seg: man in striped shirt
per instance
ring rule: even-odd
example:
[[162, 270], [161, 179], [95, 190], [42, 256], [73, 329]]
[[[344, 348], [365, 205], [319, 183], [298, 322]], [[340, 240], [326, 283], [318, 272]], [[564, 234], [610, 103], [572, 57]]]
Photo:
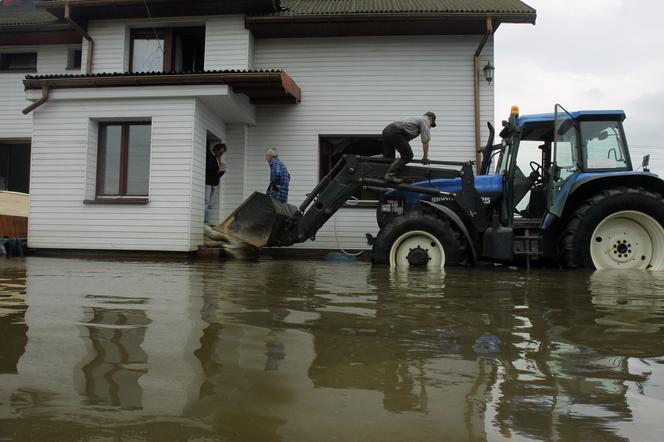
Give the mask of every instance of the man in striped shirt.
[[279, 158], [277, 149], [273, 148], [269, 148], [266, 152], [266, 159], [270, 166], [270, 183], [267, 190], [266, 195], [270, 196], [284, 203], [287, 203], [288, 198], [290, 175], [288, 170], [283, 162]]
[[430, 128], [436, 127], [436, 115], [432, 112], [426, 112], [423, 116], [394, 122], [385, 127], [382, 134], [384, 153], [384, 157], [394, 159], [396, 150], [401, 155], [390, 166], [385, 176], [385, 180], [399, 185], [403, 180], [397, 176], [406, 164], [412, 160], [413, 154], [409, 141], [420, 135], [423, 146], [423, 156], [422, 160], [425, 165], [429, 162], [428, 156], [430, 137]]

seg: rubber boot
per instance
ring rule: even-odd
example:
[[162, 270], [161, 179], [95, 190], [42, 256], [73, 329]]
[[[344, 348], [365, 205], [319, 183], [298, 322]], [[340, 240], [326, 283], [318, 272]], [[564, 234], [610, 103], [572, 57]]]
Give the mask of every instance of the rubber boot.
[[400, 184], [404, 181], [395, 175], [401, 170], [402, 166], [401, 158], [396, 158], [392, 163], [388, 169], [384, 178], [386, 182], [387, 181], [396, 184]]

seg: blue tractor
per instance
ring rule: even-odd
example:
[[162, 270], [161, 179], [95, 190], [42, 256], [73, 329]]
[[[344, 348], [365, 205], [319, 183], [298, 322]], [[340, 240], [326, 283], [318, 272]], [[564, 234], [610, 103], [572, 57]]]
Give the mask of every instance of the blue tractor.
[[[463, 187], [463, 177], [434, 179], [417, 182], [412, 186], [435, 188], [443, 193], [439, 197], [393, 189], [384, 195], [379, 214], [380, 234], [373, 240], [374, 261], [394, 265], [458, 265], [483, 259], [496, 262], [521, 262], [529, 264], [534, 259], [568, 268], [623, 269], [664, 269], [664, 181], [648, 171], [648, 157], [644, 158], [639, 170], [634, 170], [622, 124], [625, 119], [624, 111], [582, 111], [569, 113], [558, 104], [554, 114], [519, 116], [518, 108], [513, 108], [509, 120], [504, 121], [499, 144], [493, 145], [494, 128], [489, 125], [491, 136], [484, 150], [480, 173], [474, 180], [474, 187], [483, 203], [470, 211], [458, 202], [458, 196], [468, 192]], [[526, 163], [530, 170], [523, 170]]]
[[664, 181], [648, 171], [646, 157], [638, 170], [634, 170], [622, 124], [625, 118], [624, 111], [582, 111], [570, 113], [557, 105], [554, 114], [520, 116], [516, 106], [500, 132], [501, 142], [494, 145], [494, 129], [489, 123], [490, 136], [476, 177], [473, 162], [433, 161], [425, 166], [412, 162], [402, 173], [405, 183], [398, 184], [387, 182], [383, 178], [391, 160], [345, 154], [298, 207], [284, 204], [259, 193], [252, 195], [223, 223], [214, 228], [220, 233], [258, 248], [290, 245], [312, 239], [327, 220], [359, 189], [377, 191], [380, 197], [376, 218], [381, 229], [376, 237], [367, 234], [374, 263], [402, 267], [438, 268], [456, 265], [474, 265], [481, 262], [522, 263], [528, 266], [534, 261], [571, 268], [622, 269], [664, 269]]

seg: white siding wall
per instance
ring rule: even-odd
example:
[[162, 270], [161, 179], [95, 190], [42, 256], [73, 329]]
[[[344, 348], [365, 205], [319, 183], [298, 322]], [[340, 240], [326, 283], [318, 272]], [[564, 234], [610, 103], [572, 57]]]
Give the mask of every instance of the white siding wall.
[[220, 218], [222, 221], [228, 216], [239, 206], [244, 199], [245, 161], [245, 157], [248, 146], [248, 126], [243, 124], [236, 124], [234, 125], [228, 125], [226, 143], [228, 147], [228, 152], [226, 156], [227, 171], [220, 184], [221, 204]]
[[[255, 68], [281, 68], [286, 70], [302, 89], [302, 103], [290, 106], [258, 106], [256, 126], [250, 129], [246, 162], [245, 197], [255, 190], [263, 191], [268, 184], [269, 172], [262, 153], [267, 146], [277, 147], [292, 176], [289, 200], [290, 204], [299, 204], [318, 182], [318, 134], [380, 134], [385, 125], [394, 120], [419, 115], [429, 110], [436, 112], [438, 127], [432, 130], [431, 159], [464, 160], [474, 159], [473, 54], [480, 40], [480, 36], [415, 36], [411, 37], [374, 37], [312, 38], [255, 40]], [[319, 233], [315, 242], [309, 242], [297, 247], [337, 248], [335, 235], [345, 248], [367, 248], [364, 233], [376, 233], [375, 211], [371, 209], [342, 209], [336, 217], [336, 235], [334, 218]], [[494, 121], [493, 87], [482, 80], [482, 121]], [[493, 47], [490, 41], [484, 51], [480, 66], [493, 59]], [[416, 157], [421, 156], [421, 144], [416, 139], [412, 143]]]
[[[35, 125], [33, 137], [29, 237], [30, 247], [49, 248], [186, 251], [196, 249], [191, 240], [192, 155], [195, 100], [191, 98], [145, 99], [138, 103], [134, 100], [51, 101], [35, 112]], [[86, 205], [82, 202], [88, 197], [96, 166], [95, 159], [96, 139], [89, 120], [152, 119], [152, 136], [149, 205]]]
[[[23, 81], [27, 73], [0, 73], [0, 121], [0, 139], [19, 138], [32, 138], [32, 115], [23, 115], [21, 111], [31, 103], [25, 99]], [[37, 51], [38, 55], [37, 62], [37, 70], [39, 74], [53, 74], [73, 71], [66, 71], [68, 46], [64, 45], [51, 45], [53, 46], [0, 47], [0, 52], [32, 52]]]
[[[128, 70], [129, 54], [129, 30], [125, 21], [118, 20], [112, 21], [90, 21], [88, 25], [88, 33], [93, 38], [94, 42], [92, 66], [92, 73], [113, 73], [124, 72]], [[83, 40], [82, 61], [84, 71], [89, 48], [87, 40]]]
[[244, 26], [244, 16], [240, 15], [230, 15], [226, 16], [220, 16], [212, 18], [207, 21], [206, 34], [205, 69], [210, 70], [237, 69], [246, 69], [250, 67], [251, 34]]
[[[225, 141], [227, 138], [225, 123], [215, 114], [200, 100], [196, 100], [196, 106], [195, 127], [193, 149], [193, 165], [191, 203], [191, 239], [194, 244], [202, 244], [203, 240], [203, 236], [205, 175], [205, 169], [207, 150], [207, 133], [209, 132], [220, 139]], [[217, 192], [212, 219], [208, 221], [215, 223], [219, 219], [214, 214], [219, 212], [219, 194]]]

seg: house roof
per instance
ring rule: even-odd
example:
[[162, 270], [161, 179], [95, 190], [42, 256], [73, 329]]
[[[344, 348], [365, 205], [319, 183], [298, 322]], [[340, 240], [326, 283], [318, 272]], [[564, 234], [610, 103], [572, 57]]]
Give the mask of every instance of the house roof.
[[533, 15], [537, 12], [531, 7], [519, 0], [281, 0], [282, 11], [275, 13], [281, 16], [304, 15], [325, 15], [383, 13], [434, 13], [467, 14], [475, 13], [484, 14], [518, 14]]
[[485, 34], [487, 30], [487, 20], [491, 18], [494, 32], [502, 23], [526, 23], [535, 24], [537, 14], [535, 10], [520, 0], [280, 0], [280, 10], [268, 14], [258, 15], [248, 15], [245, 19], [245, 25], [258, 38], [273, 38], [366, 35], [440, 35], [463, 34]]
[[281, 70], [217, 70], [211, 71], [172, 73], [151, 72], [137, 73], [106, 73], [83, 75], [78, 74], [27, 75], [24, 81], [25, 90], [40, 89], [46, 87], [50, 89], [91, 88], [100, 87], [153, 86], [208, 85], [229, 85], [235, 92], [247, 95], [253, 104], [293, 104], [301, 101], [301, 90], [288, 74]]
[[6, 6], [4, 7], [0, 7], [0, 28], [9, 28], [25, 26], [38, 26], [57, 24], [60, 20], [48, 12], [43, 10], [38, 10], [30, 6]]

